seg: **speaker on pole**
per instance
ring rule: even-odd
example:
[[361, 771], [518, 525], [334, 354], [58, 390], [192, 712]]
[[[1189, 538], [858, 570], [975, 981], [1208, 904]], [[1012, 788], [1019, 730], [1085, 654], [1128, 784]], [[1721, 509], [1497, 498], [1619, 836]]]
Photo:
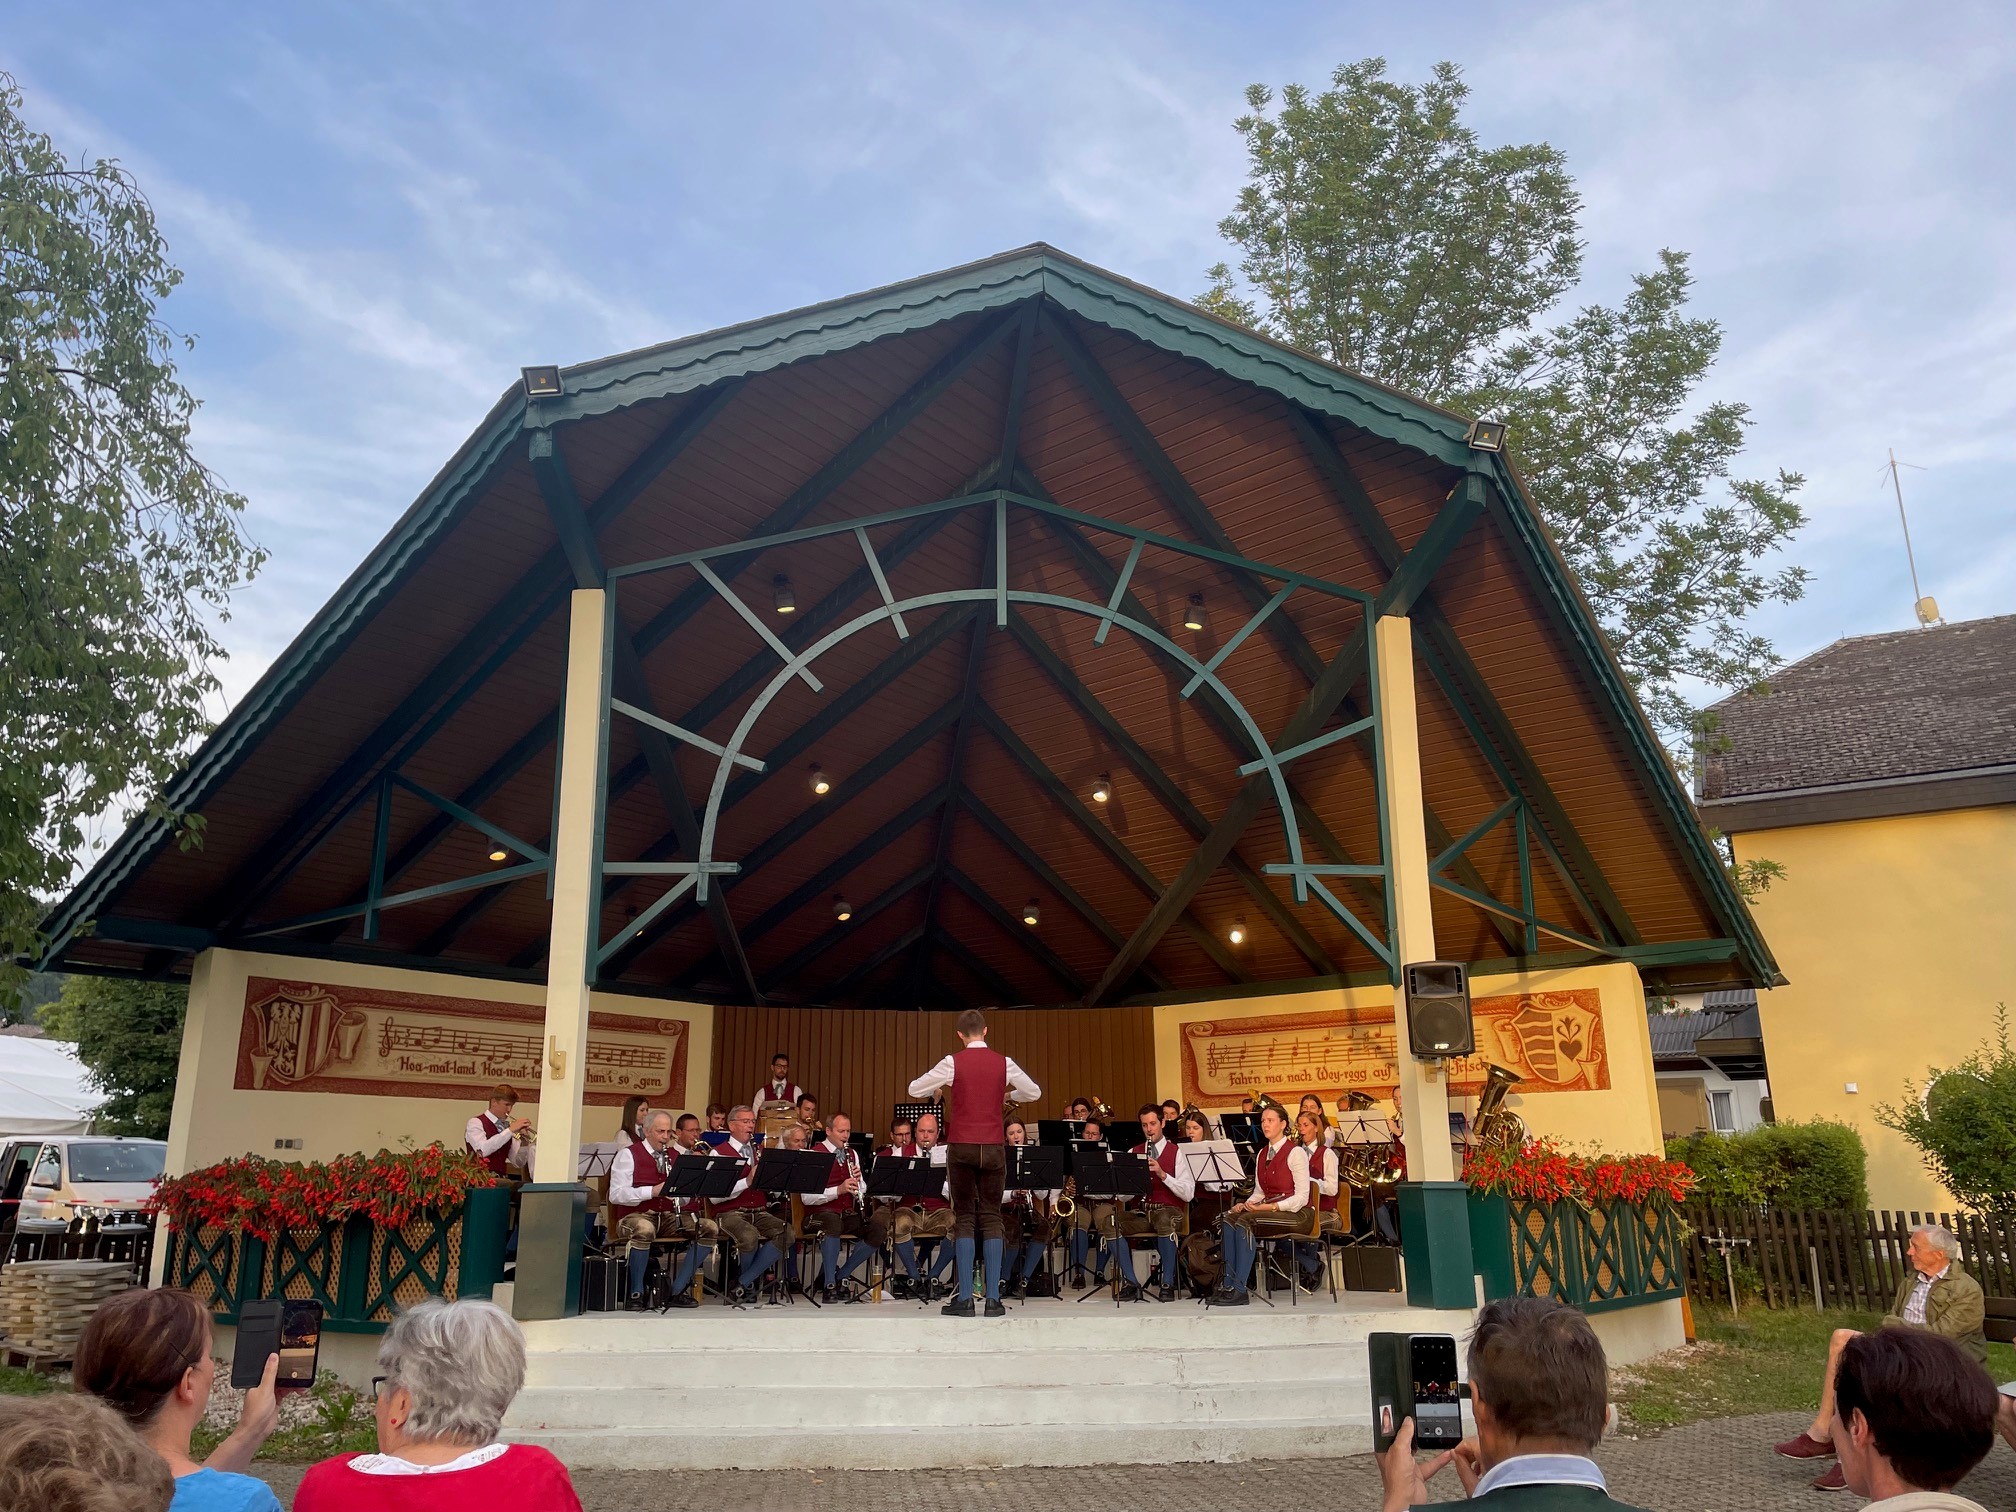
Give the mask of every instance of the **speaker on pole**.
[[1474, 1033], [1466, 965], [1462, 962], [1436, 961], [1406, 964], [1403, 969], [1403, 991], [1411, 1052], [1418, 1060], [1467, 1056], [1474, 1052]]

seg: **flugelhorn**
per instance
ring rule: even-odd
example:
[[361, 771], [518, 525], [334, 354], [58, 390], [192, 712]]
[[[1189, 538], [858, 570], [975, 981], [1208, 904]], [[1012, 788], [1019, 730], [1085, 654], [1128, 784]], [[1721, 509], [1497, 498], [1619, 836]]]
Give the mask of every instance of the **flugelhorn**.
[[1476, 1115], [1471, 1127], [1471, 1144], [1501, 1148], [1517, 1148], [1525, 1143], [1527, 1128], [1520, 1116], [1502, 1107], [1507, 1093], [1523, 1079], [1510, 1069], [1491, 1063], [1487, 1068], [1487, 1082], [1479, 1096]]

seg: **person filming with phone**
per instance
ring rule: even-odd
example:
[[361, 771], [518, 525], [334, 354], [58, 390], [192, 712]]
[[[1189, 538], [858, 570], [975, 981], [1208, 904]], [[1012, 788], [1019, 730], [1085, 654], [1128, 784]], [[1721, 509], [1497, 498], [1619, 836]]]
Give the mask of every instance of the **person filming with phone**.
[[1468, 1372], [1475, 1436], [1425, 1462], [1415, 1459], [1413, 1418], [1402, 1421], [1390, 1447], [1379, 1456], [1384, 1512], [1399, 1512], [1429, 1504], [1428, 1481], [1452, 1463], [1470, 1501], [1506, 1512], [1636, 1512], [1609, 1496], [1605, 1478], [1591, 1456], [1603, 1433], [1607, 1416], [1607, 1361], [1587, 1318], [1574, 1308], [1548, 1298], [1514, 1296], [1481, 1308], [1468, 1346]]

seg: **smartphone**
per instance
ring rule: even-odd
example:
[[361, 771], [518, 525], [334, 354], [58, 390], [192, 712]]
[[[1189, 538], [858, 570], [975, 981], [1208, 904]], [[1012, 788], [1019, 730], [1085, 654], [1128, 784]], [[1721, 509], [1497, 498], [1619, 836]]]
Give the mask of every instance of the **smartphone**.
[[1414, 1442], [1418, 1449], [1434, 1451], [1452, 1448], [1462, 1441], [1461, 1390], [1457, 1377], [1456, 1343], [1453, 1335], [1411, 1335], [1409, 1341], [1409, 1369], [1413, 1394]]
[[279, 1355], [276, 1387], [312, 1386], [317, 1372], [323, 1316], [321, 1303], [310, 1300], [276, 1299], [251, 1299], [241, 1306], [230, 1381], [233, 1388], [243, 1390], [260, 1384], [268, 1356]]

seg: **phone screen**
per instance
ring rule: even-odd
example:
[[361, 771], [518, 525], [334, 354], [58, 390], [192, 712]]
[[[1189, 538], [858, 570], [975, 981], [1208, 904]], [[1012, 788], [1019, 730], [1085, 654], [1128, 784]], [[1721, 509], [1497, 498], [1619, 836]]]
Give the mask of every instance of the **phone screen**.
[[1416, 1445], [1425, 1448], [1453, 1447], [1463, 1439], [1455, 1339], [1448, 1335], [1415, 1335], [1410, 1340], [1410, 1363], [1413, 1386]]
[[280, 1386], [312, 1386], [316, 1375], [323, 1310], [319, 1302], [288, 1300], [283, 1303], [278, 1354], [280, 1362], [276, 1380]]

